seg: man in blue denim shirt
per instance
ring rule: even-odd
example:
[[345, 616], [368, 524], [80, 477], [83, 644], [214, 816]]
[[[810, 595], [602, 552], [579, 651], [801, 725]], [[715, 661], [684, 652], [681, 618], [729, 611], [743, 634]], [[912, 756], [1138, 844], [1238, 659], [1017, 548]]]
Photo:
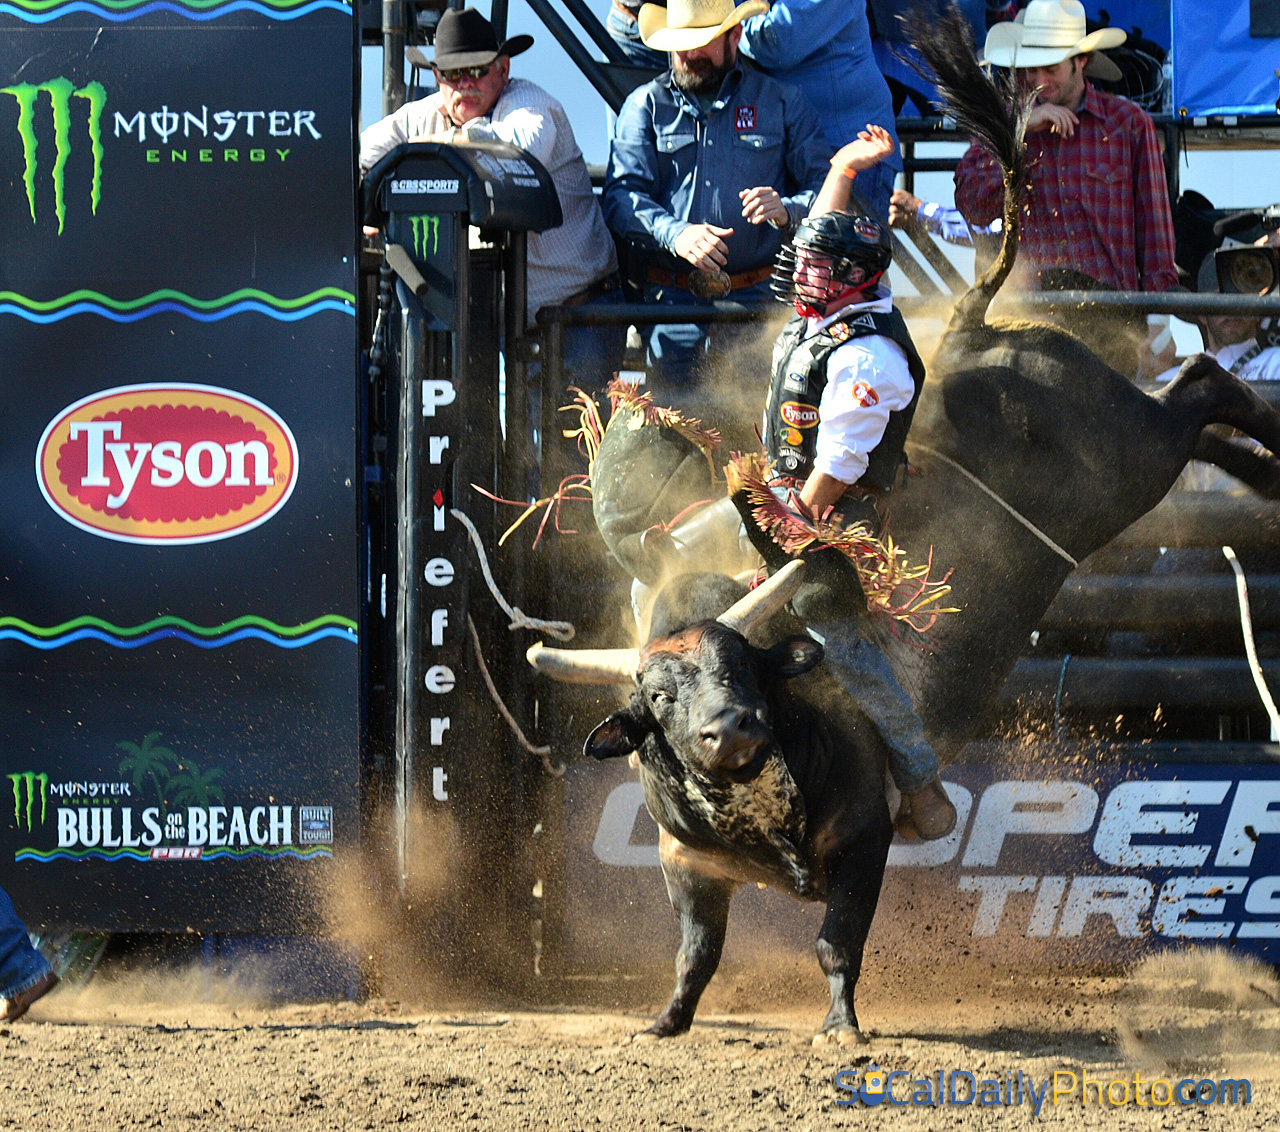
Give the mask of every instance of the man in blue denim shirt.
[[890, 196], [896, 174], [904, 169], [896, 135], [892, 96], [874, 58], [866, 5], [860, 0], [774, 0], [768, 12], [745, 21], [741, 51], [776, 80], [798, 86], [817, 110], [827, 143], [833, 152], [853, 140], [871, 123], [885, 129], [893, 140], [893, 152], [858, 179], [858, 191], [882, 223], [887, 223]]
[[[646, 4], [640, 11], [640, 30], [646, 45], [671, 52], [672, 70], [631, 93], [618, 116], [602, 203], [605, 219], [616, 236], [640, 246], [646, 258], [646, 300], [682, 304], [707, 302], [727, 296], [744, 303], [767, 302], [772, 261], [787, 234], [807, 212], [827, 172], [831, 149], [823, 139], [817, 116], [800, 91], [777, 82], [737, 59], [742, 20], [765, 10], [764, 0], [750, 0], [734, 9], [731, 0], [671, 0], [667, 8]], [[649, 350], [670, 383], [688, 383], [707, 339], [705, 329], [695, 326], [655, 327]]]

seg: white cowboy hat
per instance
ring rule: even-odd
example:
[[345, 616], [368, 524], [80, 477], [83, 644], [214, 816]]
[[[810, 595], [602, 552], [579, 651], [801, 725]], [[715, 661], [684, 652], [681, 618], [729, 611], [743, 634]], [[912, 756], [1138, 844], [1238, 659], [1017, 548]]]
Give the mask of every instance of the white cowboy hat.
[[[1086, 20], [1084, 6], [1076, 0], [1030, 0], [1027, 8], [1017, 14], [1016, 21], [997, 23], [989, 30], [983, 50], [983, 59], [994, 66], [1018, 68], [1052, 66], [1072, 57], [1122, 45], [1126, 39], [1126, 32], [1115, 28], [1104, 28], [1086, 35]], [[1117, 81], [1122, 77], [1118, 67], [1103, 55], [1095, 54], [1085, 72], [1106, 81]]]
[[705, 46], [717, 37], [748, 18], [768, 11], [768, 0], [749, 0], [734, 7], [733, 0], [670, 0], [666, 8], [647, 2], [639, 10], [638, 18], [641, 37], [645, 45], [655, 50], [667, 52], [692, 50]]

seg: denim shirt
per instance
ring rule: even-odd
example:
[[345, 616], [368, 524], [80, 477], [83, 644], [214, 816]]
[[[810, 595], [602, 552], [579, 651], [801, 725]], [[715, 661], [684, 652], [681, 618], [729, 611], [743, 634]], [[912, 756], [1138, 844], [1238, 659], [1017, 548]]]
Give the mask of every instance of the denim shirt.
[[674, 85], [670, 71], [633, 91], [620, 110], [611, 147], [608, 175], [601, 202], [607, 224], [618, 237], [651, 243], [674, 254], [674, 240], [691, 223], [707, 223], [734, 230], [725, 240], [729, 249], [727, 271], [732, 274], [771, 264], [784, 238], [770, 223], [749, 224], [742, 215], [741, 191], [766, 185], [779, 192], [795, 224], [807, 213], [828, 171], [831, 150], [824, 141], [816, 114], [798, 88], [785, 86], [740, 61], [725, 78], [709, 113]]
[[739, 50], [781, 82], [798, 85], [819, 113], [827, 142], [834, 150], [853, 140], [870, 123], [884, 127], [894, 140], [894, 150], [883, 163], [895, 172], [902, 170], [891, 95], [873, 55], [866, 5], [858, 0], [775, 0], [767, 13], [746, 20]]

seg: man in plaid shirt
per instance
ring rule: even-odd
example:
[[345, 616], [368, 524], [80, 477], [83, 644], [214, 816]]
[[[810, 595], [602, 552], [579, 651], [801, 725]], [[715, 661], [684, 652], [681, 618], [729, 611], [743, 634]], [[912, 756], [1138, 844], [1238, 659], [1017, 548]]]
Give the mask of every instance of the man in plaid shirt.
[[[987, 63], [1016, 68], [1020, 83], [1040, 89], [1027, 128], [1029, 183], [1023, 197], [1023, 219], [1020, 249], [1024, 285], [1036, 285], [1025, 273], [1051, 267], [1072, 268], [1111, 288], [1134, 291], [1170, 291], [1178, 282], [1174, 259], [1174, 236], [1167, 187], [1155, 129], [1148, 115], [1129, 100], [1096, 90], [1085, 77], [1120, 78], [1117, 67], [1096, 49], [1123, 44], [1125, 33], [1109, 27], [1086, 36], [1084, 8], [1077, 0], [1032, 0], [1018, 22], [995, 24], [988, 35], [984, 52]], [[1000, 168], [991, 153], [974, 144], [957, 165], [955, 201], [967, 221], [976, 228], [988, 225], [1002, 213], [1004, 189]]]

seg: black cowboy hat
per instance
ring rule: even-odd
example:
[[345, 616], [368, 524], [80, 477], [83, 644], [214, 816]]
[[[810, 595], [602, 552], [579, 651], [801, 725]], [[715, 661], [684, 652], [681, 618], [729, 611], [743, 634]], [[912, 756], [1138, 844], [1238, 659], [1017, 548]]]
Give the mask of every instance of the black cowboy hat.
[[527, 50], [533, 43], [533, 37], [526, 34], [516, 35], [499, 44], [492, 24], [476, 9], [467, 8], [460, 10], [450, 9], [441, 16], [434, 36], [434, 66], [443, 71], [490, 64], [500, 56], [515, 56]]

